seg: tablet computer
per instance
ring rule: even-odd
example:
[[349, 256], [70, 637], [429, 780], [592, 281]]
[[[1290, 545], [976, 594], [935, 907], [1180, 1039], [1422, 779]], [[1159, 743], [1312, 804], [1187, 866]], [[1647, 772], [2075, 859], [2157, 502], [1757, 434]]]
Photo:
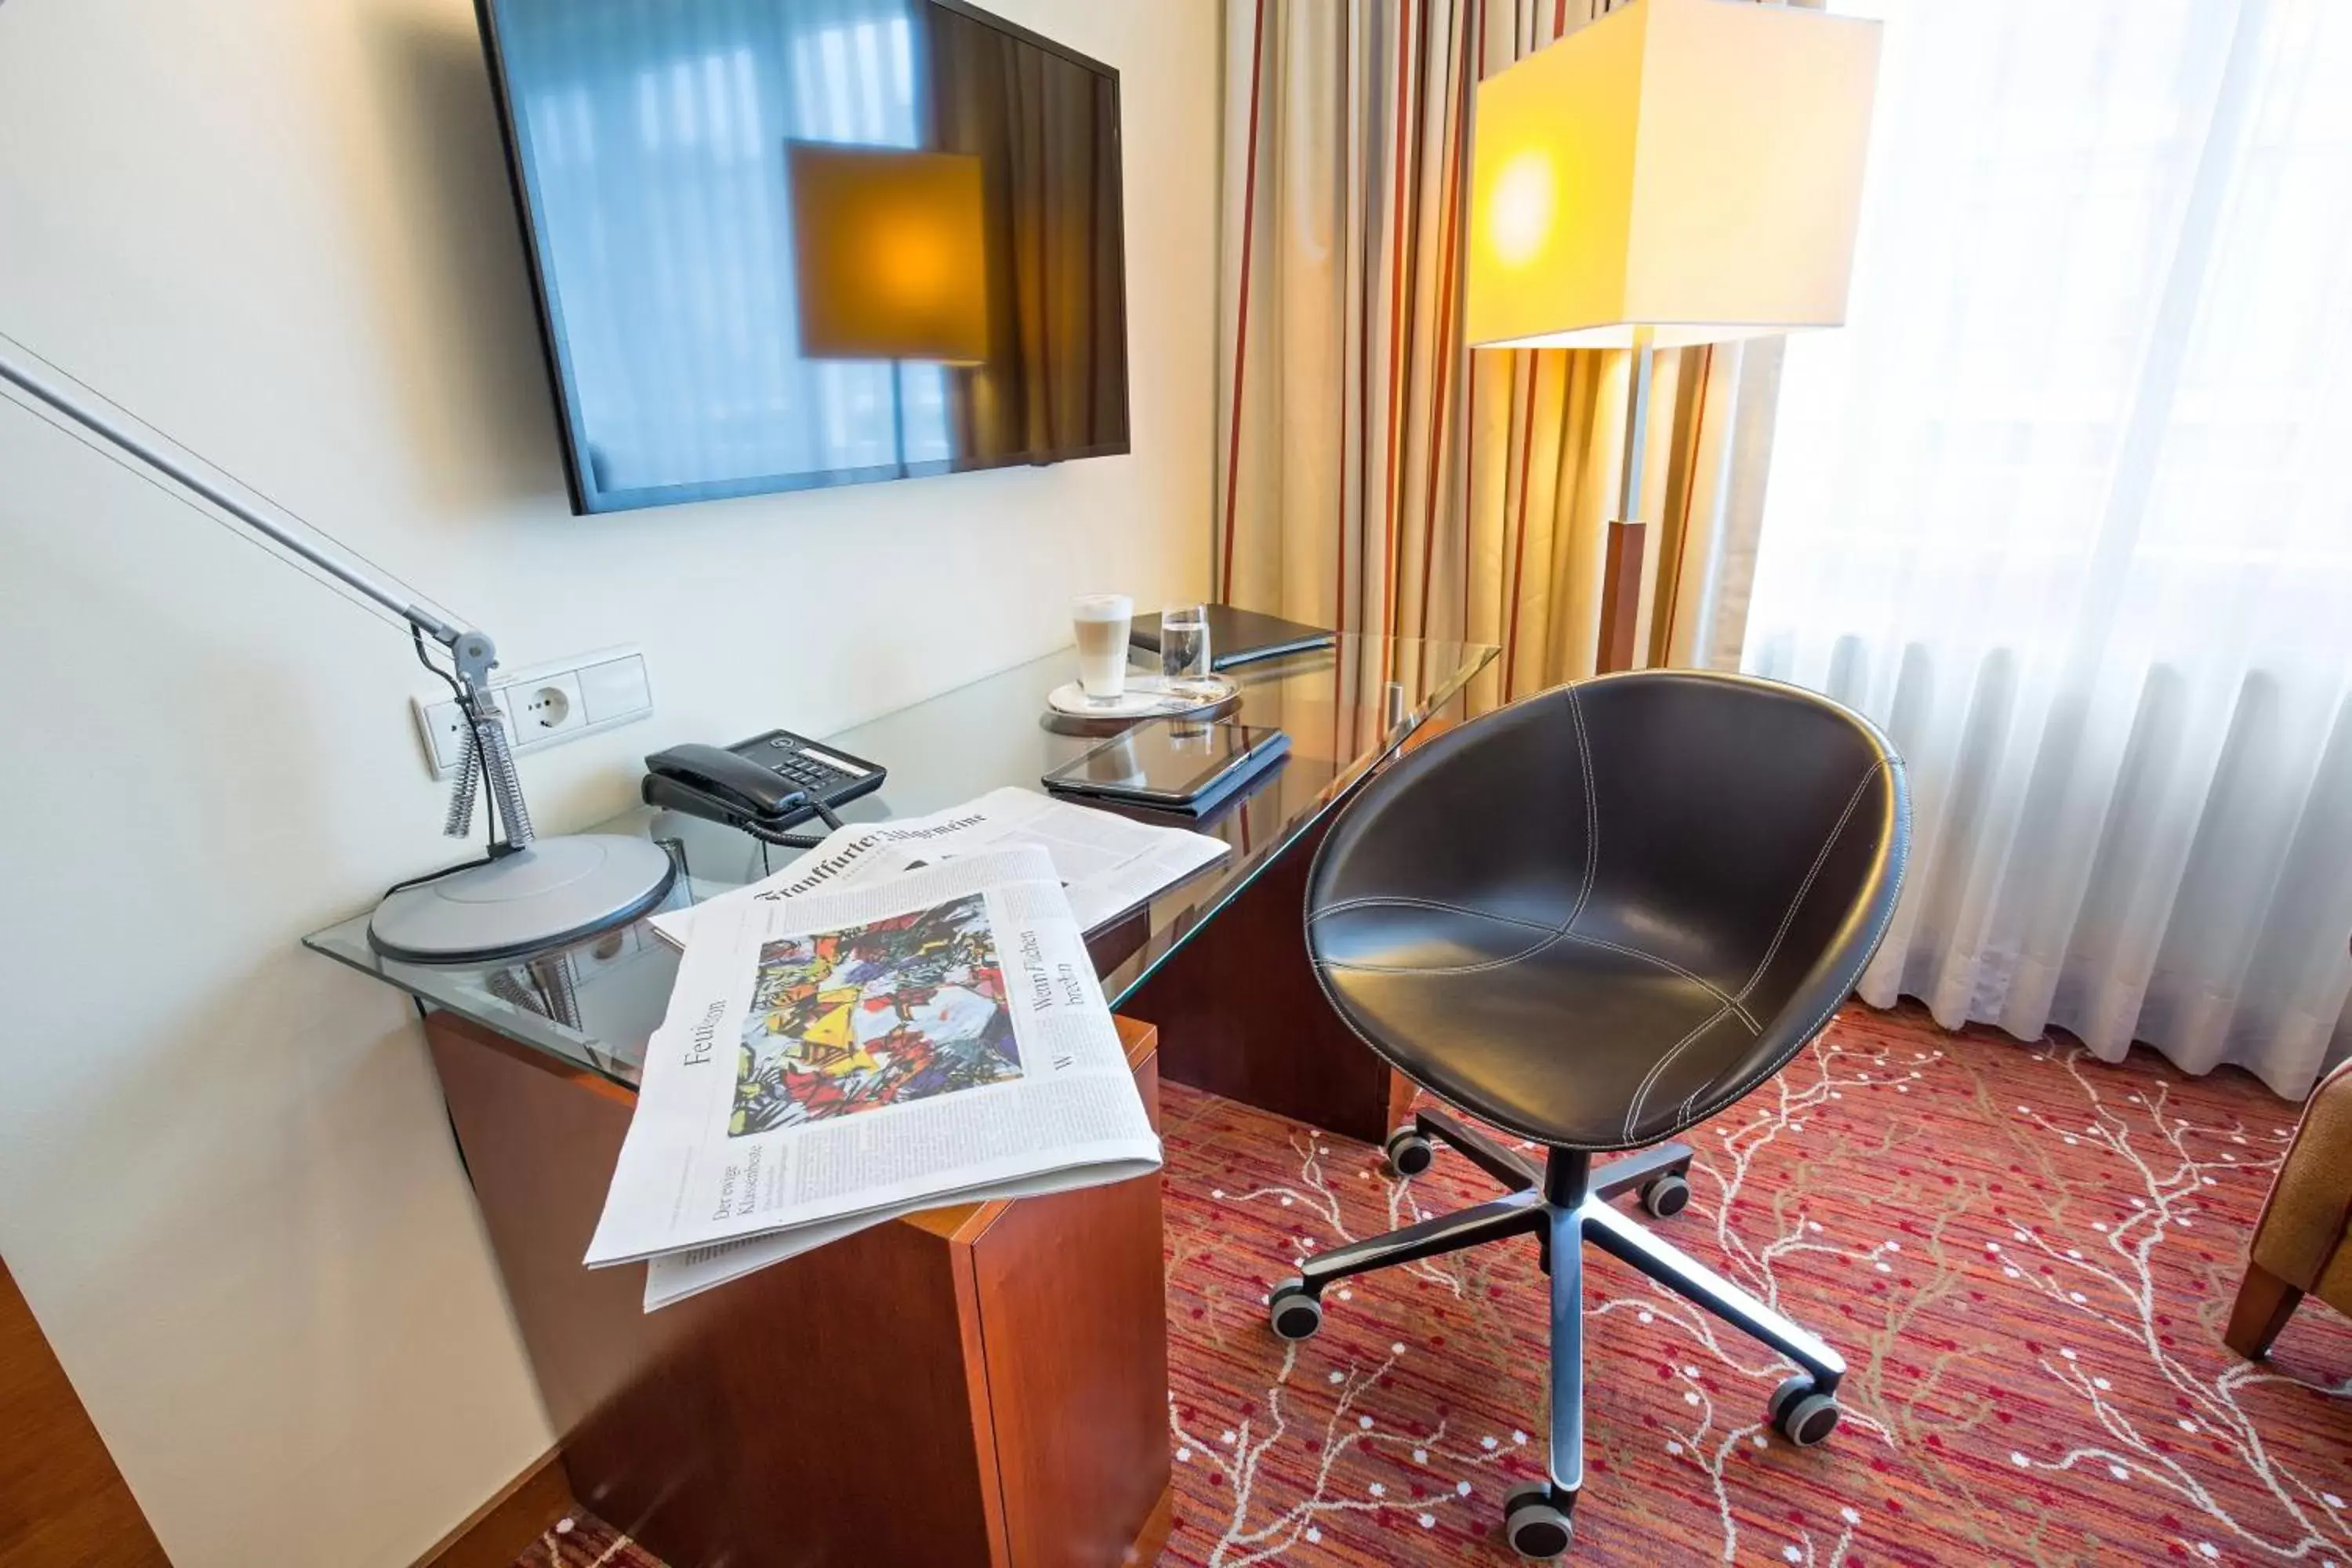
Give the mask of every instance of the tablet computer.
[[1043, 776], [1042, 783], [1050, 791], [1142, 805], [1198, 813], [1212, 806], [1252, 775], [1286, 752], [1289, 740], [1281, 729], [1165, 719], [1142, 724], [1103, 742]]

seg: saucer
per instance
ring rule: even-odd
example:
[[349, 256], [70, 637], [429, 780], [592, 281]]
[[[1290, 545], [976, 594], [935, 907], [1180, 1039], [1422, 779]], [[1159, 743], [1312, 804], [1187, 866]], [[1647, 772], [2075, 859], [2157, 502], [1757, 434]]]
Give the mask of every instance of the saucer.
[[1130, 673], [1121, 696], [1109, 699], [1091, 699], [1076, 680], [1055, 688], [1047, 697], [1048, 718], [1055, 729], [1070, 728], [1073, 732], [1111, 733], [1147, 719], [1181, 716], [1220, 717], [1238, 707], [1240, 688], [1231, 678], [1214, 675], [1171, 683], [1183, 689], [1176, 691], [1164, 675]]

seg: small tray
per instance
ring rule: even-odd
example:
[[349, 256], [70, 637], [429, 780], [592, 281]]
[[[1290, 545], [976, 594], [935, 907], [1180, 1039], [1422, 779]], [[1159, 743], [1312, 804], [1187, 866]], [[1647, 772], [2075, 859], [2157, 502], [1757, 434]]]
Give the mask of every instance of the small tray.
[[1161, 718], [1185, 718], [1208, 721], [1230, 716], [1241, 706], [1241, 687], [1228, 677], [1214, 675], [1185, 682], [1187, 686], [1218, 693], [1201, 701], [1169, 693], [1165, 678], [1160, 675], [1130, 673], [1123, 697], [1102, 702], [1087, 698], [1079, 683], [1073, 680], [1053, 689], [1040, 723], [1050, 731], [1070, 735], [1105, 737], [1119, 733], [1145, 721]]

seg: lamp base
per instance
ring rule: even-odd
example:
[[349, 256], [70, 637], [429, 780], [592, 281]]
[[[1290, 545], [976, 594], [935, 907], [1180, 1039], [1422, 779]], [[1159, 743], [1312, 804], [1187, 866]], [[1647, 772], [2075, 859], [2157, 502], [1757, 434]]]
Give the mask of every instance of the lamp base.
[[369, 921], [368, 942], [378, 954], [390, 960], [431, 964], [484, 963], [521, 957], [586, 938], [636, 919], [658, 904], [673, 886], [676, 871], [669, 856], [649, 839], [613, 835], [581, 835], [543, 838], [494, 861], [389, 894]]

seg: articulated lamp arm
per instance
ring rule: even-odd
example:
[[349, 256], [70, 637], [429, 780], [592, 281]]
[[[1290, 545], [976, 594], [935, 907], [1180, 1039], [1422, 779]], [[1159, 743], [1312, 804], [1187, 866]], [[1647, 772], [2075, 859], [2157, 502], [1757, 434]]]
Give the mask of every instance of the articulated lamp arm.
[[646, 837], [625, 834], [534, 837], [491, 682], [497, 648], [478, 629], [451, 624], [395, 582], [388, 583], [323, 533], [148, 432], [103, 399], [44, 367], [0, 333], [0, 380], [47, 416], [95, 437], [102, 448], [172, 481], [175, 494], [200, 500], [404, 623], [422, 658], [427, 638], [446, 651], [452, 669], [425, 664], [450, 679], [467, 721], [467, 755], [444, 826], [456, 837], [469, 834], [477, 770], [500, 819], [488, 858], [402, 882], [386, 893], [368, 920], [368, 942], [381, 959], [415, 963], [502, 963], [586, 939], [640, 917], [669, 894], [678, 870], [667, 852]]
[[404, 620], [419, 635], [447, 650], [459, 702], [470, 728], [446, 822], [453, 837], [470, 833], [475, 769], [478, 765], [506, 834], [507, 844], [517, 848], [532, 842], [532, 829], [489, 679], [497, 661], [495, 641], [480, 630], [455, 626], [332, 549], [278, 521], [170, 448], [152, 441], [99, 400], [16, 354], [5, 338], [0, 338], [0, 377], [47, 408], [157, 473]]

